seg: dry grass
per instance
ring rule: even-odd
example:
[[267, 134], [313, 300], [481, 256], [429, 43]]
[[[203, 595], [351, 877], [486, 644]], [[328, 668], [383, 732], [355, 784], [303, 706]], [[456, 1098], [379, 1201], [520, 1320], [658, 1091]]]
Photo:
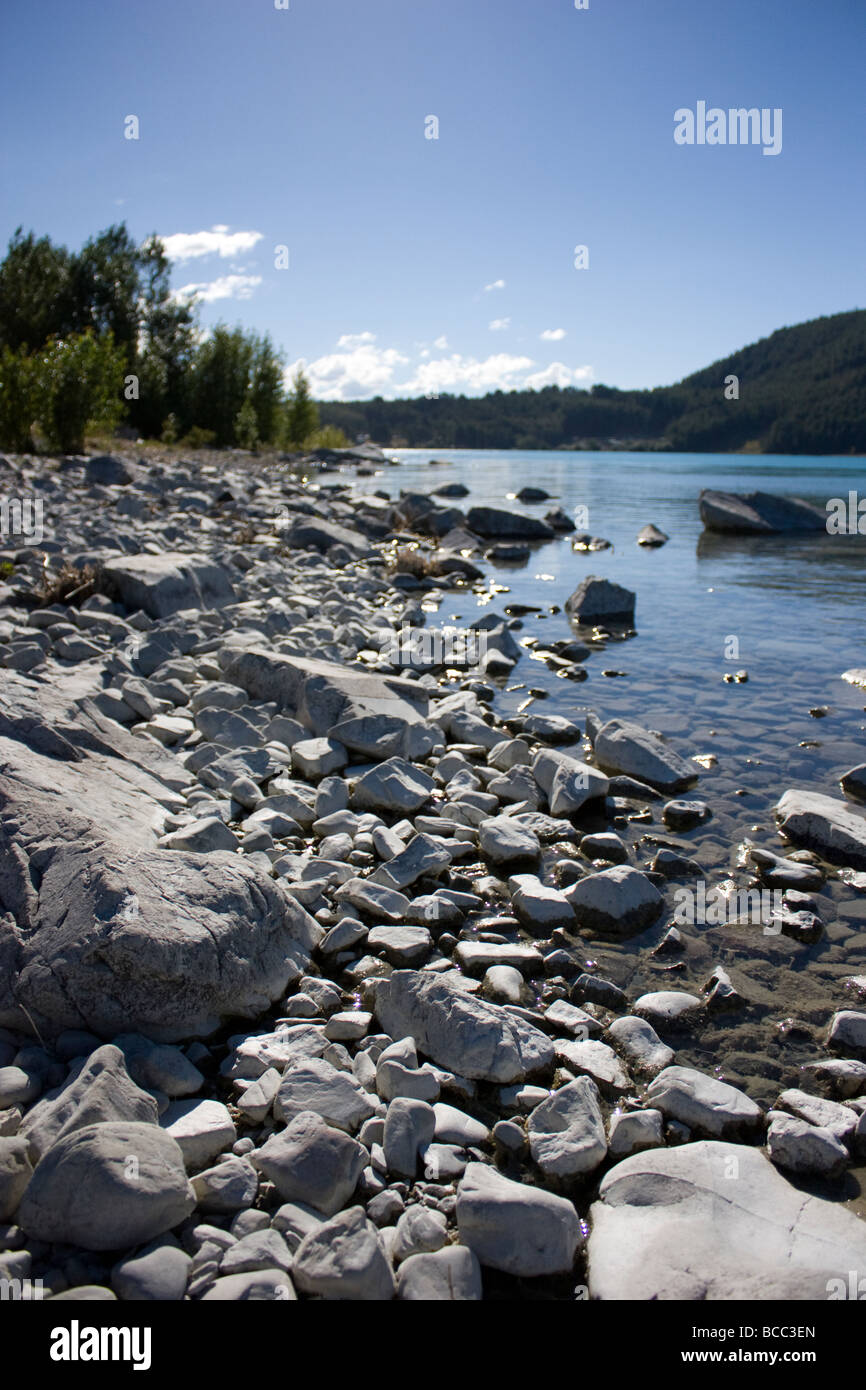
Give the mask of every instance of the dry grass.
[[88, 565], [78, 569], [65, 561], [60, 569], [54, 572], [46, 569], [42, 583], [35, 592], [40, 607], [48, 607], [60, 603], [72, 606], [78, 606], [99, 590], [99, 575], [96, 567]]
[[425, 578], [433, 576], [437, 573], [434, 557], [412, 545], [406, 545], [397, 548], [387, 560], [387, 566], [390, 572], [408, 573], [418, 578]]

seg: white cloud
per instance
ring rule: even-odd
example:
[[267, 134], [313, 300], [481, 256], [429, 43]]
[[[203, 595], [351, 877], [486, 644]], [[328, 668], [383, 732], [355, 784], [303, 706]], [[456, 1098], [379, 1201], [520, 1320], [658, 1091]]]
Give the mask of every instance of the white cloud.
[[558, 329], [548, 329], [543, 331], [540, 336], [541, 340], [548, 341], [559, 341], [565, 338], [566, 334], [566, 330], [560, 328]]
[[443, 351], [448, 349], [448, 343], [446, 335], [442, 335], [434, 340], [433, 347], [438, 350]]
[[226, 299], [248, 300], [262, 281], [262, 276], [237, 275], [231, 274], [209, 282], [192, 283], [175, 290], [172, 296], [179, 301], [197, 295], [202, 302], [209, 302]]
[[226, 225], [216, 224], [208, 231], [188, 233], [178, 233], [160, 237], [167, 256], [171, 261], [182, 262], [215, 254], [224, 259], [252, 250], [264, 235], [259, 231], [240, 231], [231, 233]]
[[506, 282], [502, 279], [498, 279], [484, 287], [484, 292], [487, 293], [492, 291], [501, 290], [506, 287]]
[[356, 343], [357, 338], [368, 338], [374, 335], [344, 335], [337, 344], [347, 350], [331, 353], [307, 363], [293, 363], [287, 369], [285, 378], [288, 383], [299, 365], [303, 365], [314, 397], [321, 400], [347, 400], [394, 392], [390, 390], [396, 367], [409, 363], [409, 359], [395, 349], [379, 349], [371, 342]]
[[505, 331], [510, 327], [511, 321], [510, 317], [506, 317], [492, 320], [489, 324], [490, 331]]
[[337, 344], [338, 348], [349, 350], [371, 344], [376, 341], [376, 335], [370, 332], [366, 331], [359, 334], [344, 334], [338, 340]]
[[532, 358], [502, 353], [479, 359], [452, 353], [449, 357], [433, 360], [417, 366], [413, 377], [394, 386], [393, 394], [397, 396], [432, 393], [457, 392], [484, 393], [489, 391], [518, 389], [523, 383], [516, 378], [534, 365]]
[[572, 369], [559, 362], [543, 367], [529, 356], [499, 353], [482, 358], [470, 357], [454, 352], [435, 358], [418, 343], [411, 359], [397, 349], [376, 347], [375, 334], [345, 334], [338, 340], [337, 350], [314, 360], [294, 362], [286, 370], [287, 385], [300, 365], [310, 381], [313, 396], [320, 400], [354, 400], [380, 395], [387, 399], [419, 395], [451, 393], [480, 394], [496, 390], [536, 389], [552, 384], [566, 386], [592, 380], [594, 370], [589, 366]]
[[526, 389], [541, 389], [546, 386], [555, 385], [562, 387], [570, 386], [575, 384], [573, 373], [564, 363], [554, 362], [547, 367], [539, 370], [526, 378], [523, 384]]

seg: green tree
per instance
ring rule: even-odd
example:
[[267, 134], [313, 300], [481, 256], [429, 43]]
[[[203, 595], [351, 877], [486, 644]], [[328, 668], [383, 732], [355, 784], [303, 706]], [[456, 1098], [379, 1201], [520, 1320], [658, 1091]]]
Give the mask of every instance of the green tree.
[[213, 431], [215, 442], [221, 446], [233, 444], [235, 436], [235, 422], [247, 396], [250, 384], [254, 353], [252, 340], [239, 328], [230, 331], [224, 324], [219, 324], [199, 346], [193, 362], [190, 385], [190, 421], [192, 425]]
[[319, 419], [317, 408], [311, 397], [309, 383], [300, 366], [294, 375], [292, 388], [287, 405], [285, 419], [285, 439], [288, 447], [299, 449], [318, 427]]
[[253, 353], [249, 389], [249, 397], [256, 416], [258, 438], [263, 443], [273, 443], [277, 439], [281, 421], [281, 408], [284, 397], [283, 385], [284, 357], [274, 349], [269, 335], [252, 338]]
[[98, 339], [91, 331], [51, 341], [41, 355], [40, 420], [52, 447], [69, 454], [83, 451], [87, 426], [93, 425], [108, 429], [114, 428], [124, 409], [121, 394], [125, 365], [124, 349], [114, 344], [111, 334]]
[[61, 335], [70, 329], [72, 316], [71, 274], [72, 258], [65, 248], [54, 246], [48, 237], [36, 239], [32, 232], [24, 235], [20, 226], [10, 240], [6, 256], [0, 265], [0, 344], [16, 351], [23, 346], [37, 352], [52, 335]]
[[16, 351], [5, 345], [0, 351], [0, 447], [17, 452], [25, 452], [31, 450], [33, 446], [31, 431], [38, 412], [38, 386], [37, 377], [38, 359], [28, 356], [23, 346]]

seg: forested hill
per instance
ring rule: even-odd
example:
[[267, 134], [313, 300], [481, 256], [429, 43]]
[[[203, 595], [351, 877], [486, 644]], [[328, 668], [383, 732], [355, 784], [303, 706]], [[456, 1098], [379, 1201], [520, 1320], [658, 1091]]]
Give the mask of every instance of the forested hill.
[[[529, 449], [580, 448], [639, 448], [707, 452], [744, 450], [797, 454], [866, 453], [866, 310], [855, 310], [782, 329], [670, 387], [628, 392], [596, 384], [591, 390], [551, 387], [536, 391], [495, 392], [479, 398], [456, 396], [322, 404], [320, 410], [323, 423], [341, 427], [351, 439], [363, 434], [389, 447]], [[725, 381], [737, 377], [738, 398], [733, 398], [734, 386]]]

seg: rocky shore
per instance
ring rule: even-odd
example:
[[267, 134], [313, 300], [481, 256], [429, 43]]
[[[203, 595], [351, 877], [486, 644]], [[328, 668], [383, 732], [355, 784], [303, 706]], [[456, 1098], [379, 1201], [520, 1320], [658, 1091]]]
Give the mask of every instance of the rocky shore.
[[[484, 554], [574, 530], [558, 509], [541, 519], [484, 506], [462, 510], [453, 484], [430, 495], [353, 492], [344, 479], [243, 456], [130, 451], [84, 458], [0, 460], [0, 493], [40, 500], [43, 535], [2, 539], [0, 589], [0, 1278], [20, 1296], [75, 1300], [476, 1300], [486, 1297], [569, 1299], [827, 1299], [853, 1269], [866, 1273], [866, 1221], [849, 1207], [866, 1154], [866, 976], [852, 967], [847, 998], [812, 1012], [815, 1048], [779, 1085], [769, 1076], [757, 1095], [683, 1056], [729, 1015], [767, 1002], [737, 975], [728, 946], [699, 923], [672, 925], [677, 894], [703, 881], [688, 837], [714, 814], [699, 792], [701, 763], [638, 723], [592, 714], [583, 726], [534, 705], [503, 721], [494, 711], [496, 692], [535, 637], [515, 611], [485, 612], [470, 634], [471, 670], [435, 634], [443, 596], [485, 586]], [[855, 896], [866, 888], [866, 772], [850, 771], [838, 797], [780, 786], [777, 852], [754, 849], [735, 885], [775, 891], [780, 903], [762, 927], [785, 951], [764, 973], [765, 997], [828, 927], [825, 884]], [[560, 601], [578, 627], [548, 658], [570, 680], [634, 612], [634, 594], [591, 576]], [[600, 963], [636, 955], [659, 987], [633, 992]], [[665, 534], [647, 526], [641, 544], [663, 546]]]

